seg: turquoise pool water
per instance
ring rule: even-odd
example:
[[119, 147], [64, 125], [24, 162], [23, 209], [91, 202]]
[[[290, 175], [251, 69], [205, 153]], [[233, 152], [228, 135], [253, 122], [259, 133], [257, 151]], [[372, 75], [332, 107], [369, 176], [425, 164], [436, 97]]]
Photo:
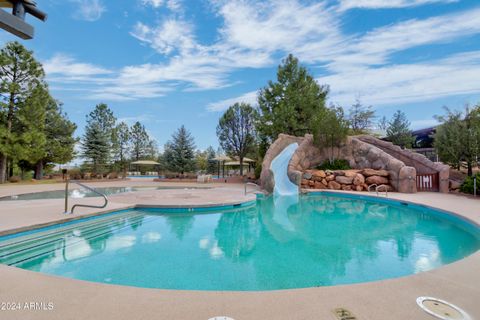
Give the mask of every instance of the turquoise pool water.
[[[65, 190], [56, 190], [54, 191], [46, 191], [34, 193], [30, 193], [10, 196], [0, 197], [0, 201], [27, 200], [54, 199], [60, 199], [65, 197]], [[132, 192], [146, 190], [180, 189], [193, 189], [204, 188], [202, 187], [197, 187], [167, 186], [161, 186], [159, 187], [110, 187], [94, 188], [98, 191], [107, 195], [111, 195], [128, 192]], [[80, 188], [78, 189], [73, 189], [69, 190], [69, 198], [78, 198], [99, 197], [99, 195], [87, 189]]]
[[249, 205], [236, 208], [187, 210], [183, 209], [140, 209], [124, 211], [29, 233], [0, 238], [0, 262], [25, 269], [83, 280], [151, 288], [209, 290], [268, 290], [324, 286], [364, 282], [403, 276], [429, 270], [468, 256], [480, 248], [480, 233], [478, 228], [453, 216], [420, 207], [385, 201], [374, 201], [317, 194], [298, 197], [270, 197]]

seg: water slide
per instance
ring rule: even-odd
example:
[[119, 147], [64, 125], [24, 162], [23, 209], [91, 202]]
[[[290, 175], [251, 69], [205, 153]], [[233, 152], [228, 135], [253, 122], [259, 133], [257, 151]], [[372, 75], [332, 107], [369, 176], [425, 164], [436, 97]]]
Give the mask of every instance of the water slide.
[[282, 152], [275, 157], [271, 163], [270, 169], [273, 172], [275, 184], [274, 190], [274, 194], [283, 196], [288, 195], [298, 195], [298, 186], [292, 182], [290, 180], [288, 176], [288, 167], [290, 160], [298, 147], [298, 143], [292, 143], [282, 150]]

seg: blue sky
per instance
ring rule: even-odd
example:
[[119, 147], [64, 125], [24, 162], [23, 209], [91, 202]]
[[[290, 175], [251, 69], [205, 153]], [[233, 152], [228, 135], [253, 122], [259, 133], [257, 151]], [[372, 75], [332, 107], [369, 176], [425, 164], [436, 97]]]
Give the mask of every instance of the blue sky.
[[[37, 30], [35, 40], [22, 41], [44, 65], [53, 95], [64, 103], [64, 109], [79, 126], [77, 135], [82, 136], [86, 115], [98, 102], [108, 103], [119, 119], [131, 124], [139, 119], [161, 147], [170, 137], [173, 131], [183, 124], [194, 134], [198, 148], [218, 145], [215, 130], [221, 112], [236, 101], [255, 103], [256, 91], [275, 78], [277, 65], [290, 53], [296, 55], [321, 84], [329, 84], [331, 91], [329, 101], [347, 108], [358, 98], [364, 104], [374, 106], [378, 116], [390, 116], [398, 109], [402, 109], [411, 120], [413, 129], [434, 124], [433, 115], [442, 113], [442, 106], [461, 109], [466, 103], [475, 104], [480, 101], [480, 5], [478, 0], [347, 0], [313, 1], [279, 0], [274, 1], [172, 0], [135, 0], [129, 1], [83, 0], [38, 1], [38, 7], [50, 14], [46, 24], [27, 17]], [[1, 31], [0, 40], [6, 42], [15, 38]]]

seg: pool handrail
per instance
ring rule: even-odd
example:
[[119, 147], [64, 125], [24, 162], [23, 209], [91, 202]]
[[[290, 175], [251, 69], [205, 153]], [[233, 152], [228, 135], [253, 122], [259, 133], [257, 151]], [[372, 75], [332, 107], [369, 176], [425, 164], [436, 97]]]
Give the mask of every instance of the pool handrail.
[[[106, 195], [100, 192], [93, 188], [86, 185], [75, 180], [72, 180], [66, 179], [65, 196], [65, 210], [64, 214], [73, 214], [76, 207], [81, 207], [96, 208], [101, 209], [105, 208], [108, 204], [108, 199]], [[104, 200], [104, 204], [100, 206], [92, 205], [81, 204], [77, 204], [73, 205], [69, 213], [68, 210], [68, 191], [69, 183], [74, 183], [80, 186], [101, 196]]]

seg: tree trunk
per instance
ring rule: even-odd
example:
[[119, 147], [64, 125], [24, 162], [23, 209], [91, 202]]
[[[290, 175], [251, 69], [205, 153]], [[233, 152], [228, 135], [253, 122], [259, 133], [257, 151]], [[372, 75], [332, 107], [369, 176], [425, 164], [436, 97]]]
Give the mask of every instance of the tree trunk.
[[34, 178], [37, 180], [41, 180], [43, 177], [43, 161], [41, 160], [37, 162], [35, 170], [35, 174]]
[[243, 157], [239, 157], [240, 167], [240, 175], [243, 176]]
[[2, 184], [6, 182], [6, 167], [7, 159], [6, 155], [2, 154], [0, 154], [0, 184]]
[[12, 177], [13, 175], [13, 169], [14, 165], [13, 164], [13, 160], [11, 159], [9, 159], [8, 164], [8, 178]]
[[472, 162], [471, 161], [467, 161], [467, 175], [471, 177], [473, 174]]

